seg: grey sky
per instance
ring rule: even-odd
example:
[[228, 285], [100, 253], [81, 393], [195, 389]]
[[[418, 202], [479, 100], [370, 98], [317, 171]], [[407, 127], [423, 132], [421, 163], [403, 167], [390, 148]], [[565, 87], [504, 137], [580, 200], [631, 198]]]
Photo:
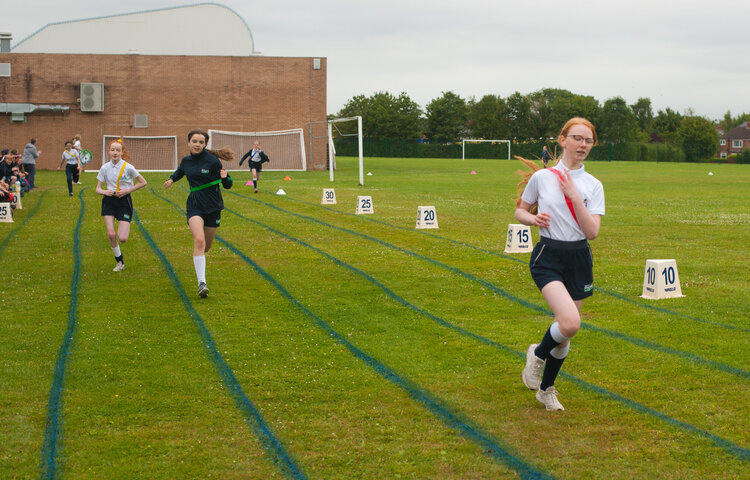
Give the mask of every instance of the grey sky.
[[[706, 2], [665, 0], [593, 1], [564, 2], [549, 0], [473, 0], [445, 2], [430, 0], [381, 0], [377, 2], [346, 0], [225, 0], [217, 2], [235, 10], [250, 26], [257, 50], [268, 56], [319, 56], [328, 58], [328, 112], [335, 113], [354, 95], [388, 91], [396, 95], [403, 91], [423, 107], [446, 90], [466, 98], [494, 94], [506, 97], [516, 91], [526, 94], [542, 88], [563, 88], [578, 94], [591, 95], [601, 102], [620, 95], [630, 104], [640, 97], [650, 97], [655, 111], [668, 107], [683, 113], [690, 107], [697, 114], [719, 120], [728, 109], [735, 115], [750, 111], [750, 62], [748, 58], [750, 3], [736, 0], [717, 0]], [[0, 31], [12, 33], [14, 45], [48, 23], [177, 6], [200, 2], [160, 0], [78, 0], [74, 5], [56, 0], [3, 1]]]

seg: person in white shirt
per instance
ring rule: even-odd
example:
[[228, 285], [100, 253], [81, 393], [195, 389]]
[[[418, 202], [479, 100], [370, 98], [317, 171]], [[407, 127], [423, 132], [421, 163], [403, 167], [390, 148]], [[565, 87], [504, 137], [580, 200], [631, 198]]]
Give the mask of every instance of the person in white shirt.
[[[112, 141], [109, 145], [108, 152], [110, 160], [102, 166], [97, 176], [96, 193], [103, 196], [102, 201], [101, 215], [104, 219], [109, 242], [115, 257], [116, 263], [113, 271], [118, 272], [125, 268], [124, 259], [120, 246], [128, 240], [133, 212], [131, 193], [145, 186], [147, 182], [134, 166], [124, 160], [129, 157], [121, 139]], [[114, 220], [118, 219], [118, 227], [115, 233]]]
[[58, 167], [58, 171], [64, 163], [66, 166], [66, 179], [68, 188], [69, 196], [73, 196], [72, 192], [73, 188], [72, 186], [78, 177], [81, 167], [80, 160], [76, 150], [73, 147], [72, 142], [65, 142], [65, 150], [62, 154], [62, 159], [60, 164]]
[[[73, 147], [80, 161], [82, 152], [81, 139], [81, 134], [77, 134], [72, 138]], [[76, 172], [73, 180], [75, 184], [81, 184], [80, 179], [80, 173], [82, 169], [82, 165], [81, 168]]]
[[593, 259], [588, 242], [598, 236], [602, 217], [605, 213], [604, 194], [601, 182], [585, 171], [583, 163], [593, 146], [597, 144], [597, 136], [593, 124], [584, 118], [574, 117], [567, 122], [558, 136], [558, 142], [563, 151], [560, 161], [552, 168], [539, 170], [532, 175], [518, 202], [514, 217], [521, 223], [539, 227], [540, 239], [530, 257], [530, 270], [533, 279], [554, 314], [554, 321], [539, 344], [530, 344], [526, 356], [526, 365], [522, 374], [523, 383], [530, 389], [536, 391], [536, 398], [549, 410], [564, 410], [558, 399], [554, 383], [569, 349], [570, 340], [579, 330], [581, 322], [580, 314], [583, 300], [593, 294]]

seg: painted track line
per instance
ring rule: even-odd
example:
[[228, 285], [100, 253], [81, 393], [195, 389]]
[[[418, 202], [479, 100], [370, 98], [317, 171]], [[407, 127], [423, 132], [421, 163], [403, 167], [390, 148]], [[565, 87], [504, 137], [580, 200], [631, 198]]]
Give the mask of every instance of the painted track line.
[[[525, 354], [490, 339], [477, 334], [456, 325], [413, 304], [401, 297], [369, 274], [297, 238], [284, 233], [258, 221], [251, 219], [226, 207], [226, 211], [282, 237], [314, 251], [322, 256], [362, 277], [379, 288], [389, 297], [398, 303], [434, 321], [444, 327], [452, 330], [462, 335], [525, 360]], [[708, 440], [743, 461], [750, 462], [750, 451], [716, 435], [683, 421], [673, 418], [668, 415], [591, 383], [585, 381], [569, 373], [561, 372], [561, 376], [571, 381], [583, 389], [591, 391], [618, 403], [639, 413], [648, 415], [663, 421], [671, 426]]]
[[263, 418], [261, 413], [245, 393], [229, 365], [219, 351], [208, 329], [200, 316], [193, 306], [179, 280], [173, 268], [164, 254], [158, 247], [148, 232], [136, 212], [134, 219], [145, 239], [159, 259], [182, 303], [198, 332], [205, 350], [236, 405], [264, 448], [277, 466], [288, 478], [299, 479], [307, 479], [306, 475], [302, 472], [281, 442], [274, 434]]
[[[552, 317], [555, 316], [549, 309], [514, 296], [494, 284], [439, 261], [368, 235], [349, 229], [330, 224], [316, 218], [289, 211], [267, 202], [232, 192], [228, 192], [236, 196], [256, 202], [286, 214], [298, 217], [324, 226], [336, 230], [368, 240], [450, 271], [469, 280], [479, 284], [495, 293], [504, 297], [525, 307]], [[585, 329], [594, 331], [637, 346], [677, 357], [702, 366], [729, 374], [750, 381], [750, 372], [727, 364], [707, 359], [698, 355], [679, 350], [598, 326], [583, 321], [580, 326]]]
[[[516, 472], [523, 479], [554, 479], [551, 475], [545, 472], [538, 470], [506, 450], [508, 447], [500, 446], [500, 441], [462, 417], [459, 413], [448, 407], [446, 402], [434, 396], [408, 379], [400, 376], [384, 364], [356, 347], [337, 332], [327, 323], [310, 311], [273, 277], [233, 245], [217, 234], [215, 239], [225, 246], [249, 265], [262, 277], [278, 290], [281, 294], [312, 320], [314, 324], [321, 329], [338, 343], [348, 349], [354, 356], [362, 361], [382, 377], [403, 390], [413, 399], [424, 406], [448, 426], [469, 440], [480, 446], [484, 452]], [[181, 208], [168, 199], [159, 195], [151, 189], [153, 194], [169, 203], [179, 211], [184, 214]]]
[[[286, 200], [316, 207], [341, 215], [350, 216], [388, 227], [420, 234], [468, 248], [484, 253], [527, 265], [527, 261], [518, 258], [446, 237], [441, 236], [424, 230], [418, 230], [398, 225], [391, 224], [384, 221], [364, 216], [341, 211], [322, 205], [293, 198], [294, 197], [284, 196], [285, 201]], [[655, 306], [648, 303], [631, 299], [621, 294], [594, 286], [595, 290], [607, 295], [633, 304], [643, 308], [678, 317], [726, 329], [744, 332], [750, 332], [750, 328], [741, 327], [739, 326], [712, 321]]]
[[80, 210], [73, 237], [73, 262], [74, 266], [71, 278], [67, 328], [57, 355], [51, 388], [48, 401], [45, 432], [41, 455], [40, 471], [42, 479], [53, 479], [57, 477], [58, 462], [57, 455], [60, 439], [60, 420], [61, 414], [60, 407], [64, 383], [64, 378], [67, 359], [72, 353], [72, 342], [77, 320], [78, 290], [81, 266], [80, 243], [80, 232], [84, 216], [85, 204], [83, 194], [87, 187], [79, 190]]

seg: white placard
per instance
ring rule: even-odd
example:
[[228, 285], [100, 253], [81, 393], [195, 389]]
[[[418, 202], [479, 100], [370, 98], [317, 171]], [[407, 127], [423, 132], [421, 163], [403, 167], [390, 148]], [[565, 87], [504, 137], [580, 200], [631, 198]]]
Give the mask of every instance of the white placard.
[[373, 214], [374, 212], [373, 204], [371, 196], [358, 196], [357, 201], [356, 214]]
[[434, 206], [418, 206], [418, 210], [416, 224], [416, 229], [439, 228], [438, 223]]
[[658, 299], [679, 297], [683, 297], [681, 290], [680, 282], [675, 259], [661, 259], [657, 260], [649, 259], [646, 262], [643, 285], [642, 298], [653, 299]]
[[509, 224], [508, 227], [505, 253], [520, 253], [531, 252], [533, 249], [533, 241], [530, 227], [522, 224]]
[[19, 209], [23, 209], [22, 204], [21, 194], [19, 193], [14, 193], [14, 197], [13, 202], [10, 203], [16, 207], [14, 208], [21, 210]]
[[336, 200], [335, 191], [333, 188], [324, 188], [322, 192], [322, 195], [321, 204], [337, 204]]
[[0, 203], [0, 223], [13, 223], [11, 203]]

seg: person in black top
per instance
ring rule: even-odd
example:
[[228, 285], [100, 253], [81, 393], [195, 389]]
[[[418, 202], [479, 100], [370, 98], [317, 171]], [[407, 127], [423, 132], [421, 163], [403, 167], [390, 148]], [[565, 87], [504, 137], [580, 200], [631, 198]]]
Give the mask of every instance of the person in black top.
[[257, 188], [260, 176], [260, 172], [262, 171], [262, 164], [271, 160], [260, 147], [258, 141], [253, 142], [253, 148], [244, 155], [238, 164], [241, 166], [245, 159], [249, 157], [249, 168], [251, 169], [253, 177], [254, 192], [258, 194], [258, 188]]
[[195, 269], [198, 281], [198, 295], [204, 299], [209, 293], [205, 277], [206, 260], [205, 255], [212, 245], [220, 220], [223, 201], [219, 184], [227, 189], [232, 187], [233, 181], [219, 160], [232, 161], [234, 157], [233, 152], [226, 147], [219, 150], [210, 150], [205, 148], [209, 138], [208, 132], [196, 128], [188, 133], [188, 143], [190, 155], [183, 158], [177, 169], [164, 184], [166, 190], [174, 183], [186, 175], [190, 188], [190, 192], [186, 203], [187, 221], [194, 240], [193, 256]]
[[548, 150], [546, 146], [543, 146], [543, 149], [540, 157], [543, 163], [545, 169], [546, 167], [547, 169], [548, 164], [551, 159], [551, 157]]

